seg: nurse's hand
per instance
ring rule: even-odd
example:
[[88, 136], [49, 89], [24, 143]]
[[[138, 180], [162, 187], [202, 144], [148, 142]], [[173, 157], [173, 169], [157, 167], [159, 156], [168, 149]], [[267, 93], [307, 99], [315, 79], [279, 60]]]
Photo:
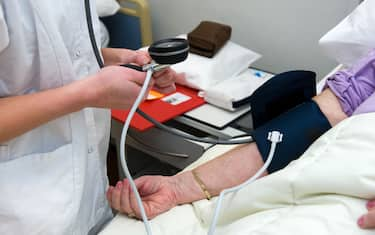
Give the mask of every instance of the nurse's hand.
[[162, 70], [154, 73], [153, 76], [155, 83], [153, 89], [154, 89], [162, 93], [169, 93], [174, 92], [176, 88], [175, 85], [176, 80], [182, 80], [186, 77], [184, 73], [176, 73], [173, 69], [169, 68], [166, 68]]
[[358, 219], [358, 224], [361, 228], [366, 229], [368, 229], [375, 228], [375, 199], [374, 199], [367, 202], [366, 206], [368, 210], [368, 213], [362, 216]]
[[101, 50], [104, 61], [105, 66], [115, 65], [128, 64], [132, 63], [140, 65], [143, 65], [148, 63], [151, 62], [151, 58], [147, 52], [146, 51], [136, 50], [132, 50], [120, 48], [104, 48]]
[[[151, 62], [151, 58], [147, 51], [138, 50], [134, 50], [114, 48], [103, 48], [102, 53], [104, 60], [106, 66], [111, 65], [132, 64], [136, 64], [141, 66], [147, 64]], [[169, 93], [175, 91], [175, 82], [178, 77], [184, 78], [184, 74], [178, 74], [170, 68], [166, 68], [153, 74], [154, 84], [154, 89], [162, 93]]]
[[[146, 73], [127, 68], [120, 66], [106, 66], [97, 73], [81, 81], [81, 86], [82, 94], [87, 96], [87, 106], [92, 107], [119, 109], [128, 109], [131, 107], [138, 96], [145, 79]], [[149, 85], [149, 89], [153, 86], [152, 79]]]
[[[150, 219], [176, 206], [177, 204], [176, 193], [176, 186], [172, 177], [158, 176], [144, 176], [134, 180], [140, 195], [148, 218]], [[130, 187], [129, 181], [127, 179], [118, 182], [115, 187], [110, 186], [107, 192], [107, 200], [112, 208], [131, 217], [142, 218], [135, 196]]]

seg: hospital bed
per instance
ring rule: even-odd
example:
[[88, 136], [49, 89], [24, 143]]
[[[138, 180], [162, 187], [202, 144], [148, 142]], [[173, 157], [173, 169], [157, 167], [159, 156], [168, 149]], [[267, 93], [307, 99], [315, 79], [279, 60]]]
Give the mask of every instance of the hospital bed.
[[[367, 212], [366, 205], [367, 200], [375, 198], [375, 143], [375, 133], [374, 129], [375, 113], [353, 116], [343, 121], [323, 135], [312, 144], [299, 159], [292, 162], [284, 169], [262, 178], [235, 193], [226, 195], [224, 199], [215, 235], [232, 235], [241, 234], [268, 235], [282, 234], [327, 235], [337, 234], [344, 235], [367, 235], [374, 234], [374, 230], [362, 230], [357, 225], [357, 219], [363, 214]], [[169, 211], [151, 220], [151, 225], [154, 235], [202, 235], [207, 233], [218, 198], [213, 198], [175, 207]], [[111, 235], [124, 234], [141, 235], [146, 234], [143, 222], [119, 214], [102, 230], [101, 235]], [[235, 147], [231, 146], [216, 145], [205, 152], [201, 158], [189, 166], [185, 170], [193, 168]], [[319, 90], [323, 87], [324, 79], [316, 86]], [[341, 65], [332, 70], [330, 74], [340, 69]]]
[[[297, 160], [288, 165], [285, 169], [258, 180], [236, 193], [227, 195], [224, 200], [215, 234], [261, 234], [265, 235], [284, 234], [330, 234], [350, 235], [357, 234], [361, 235], [374, 234], [372, 230], [361, 230], [356, 223], [357, 219], [366, 212], [365, 204], [368, 199], [375, 198], [375, 172], [371, 166], [375, 166], [375, 159], [373, 155], [375, 148], [375, 133], [371, 127], [375, 120], [375, 114], [363, 114], [347, 119], [329, 131], [320, 138]], [[154, 235], [186, 235], [190, 234], [199, 235], [207, 233], [215, 207], [217, 198], [209, 200], [202, 200], [191, 204], [178, 206], [150, 221]], [[146, 234], [143, 222], [118, 213], [100, 234], [105, 235], [130, 234]], [[218, 145], [209, 150], [198, 160], [185, 169], [193, 168], [235, 147], [236, 146]], [[321, 88], [324, 81], [320, 81], [317, 87]], [[336, 67], [332, 72], [340, 68]]]

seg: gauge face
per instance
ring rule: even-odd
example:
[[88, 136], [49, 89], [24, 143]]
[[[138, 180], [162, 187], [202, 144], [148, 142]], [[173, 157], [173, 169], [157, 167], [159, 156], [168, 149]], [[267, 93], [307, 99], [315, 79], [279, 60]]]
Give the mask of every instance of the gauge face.
[[178, 63], [186, 59], [188, 54], [189, 48], [188, 42], [186, 39], [178, 38], [169, 38], [171, 39], [166, 39], [155, 42], [149, 47], [148, 51], [153, 60], [159, 64], [173, 64]]
[[183, 42], [179, 41], [168, 41], [166, 42], [162, 42], [154, 45], [154, 47], [159, 48], [168, 48], [181, 47], [179, 46], [184, 45]]
[[154, 52], [160, 52], [158, 53], [166, 52], [170, 52], [182, 50], [188, 48], [188, 43], [186, 39], [178, 38], [169, 38], [171, 39], [166, 39], [155, 42], [149, 47], [149, 51]]

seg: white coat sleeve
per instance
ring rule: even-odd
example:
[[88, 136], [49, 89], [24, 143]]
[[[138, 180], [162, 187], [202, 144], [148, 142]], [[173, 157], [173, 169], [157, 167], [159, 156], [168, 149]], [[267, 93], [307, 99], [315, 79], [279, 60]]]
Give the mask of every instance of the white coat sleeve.
[[4, 15], [4, 13], [2, 5], [0, 3], [0, 53], [8, 46], [9, 42], [9, 36], [8, 29]]

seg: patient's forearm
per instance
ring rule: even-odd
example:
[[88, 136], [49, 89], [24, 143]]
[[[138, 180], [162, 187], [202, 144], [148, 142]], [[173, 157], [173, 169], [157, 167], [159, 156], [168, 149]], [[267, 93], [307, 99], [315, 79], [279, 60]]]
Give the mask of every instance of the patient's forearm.
[[338, 100], [334, 93], [328, 88], [321, 93], [313, 98], [313, 99], [318, 105], [321, 110], [328, 120], [332, 127], [333, 126], [334, 126], [341, 121], [346, 118], [348, 116], [344, 113]]
[[[195, 169], [196, 173], [206, 186], [209, 192], [213, 196], [218, 195], [223, 189], [235, 186], [243, 182], [252, 176], [262, 167], [264, 163], [255, 143], [250, 143], [252, 144], [241, 145], [217, 158]], [[190, 171], [175, 176], [177, 191], [176, 196], [179, 204], [187, 203], [205, 198], [206, 196]], [[320, 94], [313, 98], [332, 126], [335, 125], [347, 117], [343, 111], [338, 100], [330, 89], [326, 89]]]
[[[218, 195], [223, 189], [235, 186], [243, 182], [255, 174], [258, 169], [264, 164], [260, 154], [254, 142], [250, 144], [241, 145], [213, 160], [196, 168], [195, 171], [199, 177], [204, 183], [212, 196]], [[187, 203], [206, 198], [206, 196], [194, 178], [191, 171], [188, 171], [174, 176], [176, 180], [176, 187], [178, 188], [176, 197], [179, 204]]]

